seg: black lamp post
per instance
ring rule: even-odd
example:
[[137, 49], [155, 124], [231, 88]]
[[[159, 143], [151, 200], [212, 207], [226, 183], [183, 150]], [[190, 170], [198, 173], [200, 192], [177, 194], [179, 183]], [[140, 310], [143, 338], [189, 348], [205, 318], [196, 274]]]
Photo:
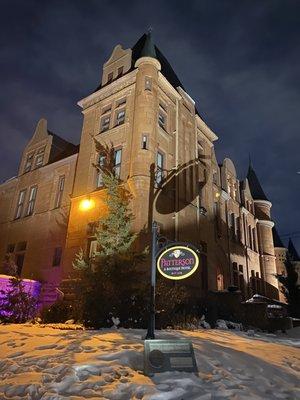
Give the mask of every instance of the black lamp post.
[[158, 230], [158, 226], [157, 224], [154, 220], [152, 223], [152, 233], [151, 256], [151, 281], [150, 302], [150, 306], [149, 321], [148, 328], [146, 336], [146, 339], [155, 339], [155, 295], [156, 273], [156, 262], [157, 248]]

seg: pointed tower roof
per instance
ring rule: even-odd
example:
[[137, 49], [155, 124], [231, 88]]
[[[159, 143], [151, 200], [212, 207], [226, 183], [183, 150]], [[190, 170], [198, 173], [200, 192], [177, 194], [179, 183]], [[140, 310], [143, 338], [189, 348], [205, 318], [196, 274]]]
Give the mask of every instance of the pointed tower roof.
[[275, 247], [281, 248], [285, 248], [285, 247], [282, 242], [280, 237], [275, 227], [275, 225], [272, 229], [273, 238], [274, 246]]
[[139, 58], [147, 56], [156, 58], [160, 62], [161, 66], [161, 72], [167, 79], [175, 89], [180, 86], [184, 91], [185, 89], [168, 61], [162, 53], [158, 48], [153, 42], [153, 40], [151, 32], [146, 33], [148, 34], [143, 34], [140, 38], [135, 44], [132, 48], [132, 68], [134, 68], [135, 63]]
[[300, 258], [294, 245], [290, 237], [288, 245], [288, 251], [291, 257], [292, 261], [300, 261]]
[[264, 200], [268, 201], [268, 199], [263, 190], [256, 174], [252, 166], [251, 162], [250, 162], [248, 170], [247, 177], [249, 183], [249, 187], [253, 198], [255, 200]]
[[142, 48], [140, 56], [143, 57], [151, 57], [157, 59], [157, 56], [154, 43], [153, 42], [152, 33], [151, 29], [149, 29], [146, 35], [146, 38], [144, 42], [143, 48]]

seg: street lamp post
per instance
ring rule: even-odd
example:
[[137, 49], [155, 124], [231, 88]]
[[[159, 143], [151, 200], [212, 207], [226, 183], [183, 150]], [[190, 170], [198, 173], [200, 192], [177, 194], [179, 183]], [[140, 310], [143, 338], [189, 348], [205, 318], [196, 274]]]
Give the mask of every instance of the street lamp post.
[[151, 280], [150, 303], [150, 308], [149, 321], [147, 333], [146, 335], [146, 339], [155, 339], [155, 295], [156, 273], [156, 264], [157, 246], [158, 226], [157, 224], [154, 220], [152, 223], [152, 235], [151, 258]]

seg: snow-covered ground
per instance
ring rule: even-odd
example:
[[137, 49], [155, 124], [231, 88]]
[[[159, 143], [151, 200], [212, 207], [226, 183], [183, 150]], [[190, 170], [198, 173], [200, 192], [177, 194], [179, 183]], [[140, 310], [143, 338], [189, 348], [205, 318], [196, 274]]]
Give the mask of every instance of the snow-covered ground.
[[62, 330], [45, 327], [22, 325], [0, 325], [0, 399], [38, 399], [49, 400], [68, 399], [77, 400], [81, 399], [154, 400], [186, 399], [190, 400], [253, 399], [300, 399], [299, 379], [300, 365], [299, 339], [295, 333], [289, 337], [259, 334], [253, 337], [241, 332], [217, 330], [178, 331], [159, 331], [157, 338], [188, 338], [192, 340], [199, 370], [197, 374], [177, 372], [167, 372], [148, 377], [143, 375], [143, 342], [141, 338], [145, 332], [141, 330], [104, 330], [96, 331], [74, 330]]

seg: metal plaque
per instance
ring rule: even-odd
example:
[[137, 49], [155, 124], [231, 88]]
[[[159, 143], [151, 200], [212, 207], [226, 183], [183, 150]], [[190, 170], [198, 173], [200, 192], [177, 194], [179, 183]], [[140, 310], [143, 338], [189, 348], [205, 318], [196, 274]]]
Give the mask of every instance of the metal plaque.
[[197, 372], [197, 367], [192, 342], [189, 340], [182, 339], [180, 340], [145, 340], [144, 345], [144, 373], [147, 375], [151, 375], [155, 373], [170, 371]]
[[161, 252], [157, 260], [157, 269], [165, 278], [173, 280], [179, 280], [184, 279], [190, 276], [197, 270], [199, 263], [199, 257], [196, 251], [192, 248], [187, 246], [181, 245], [174, 245], [171, 247], [169, 247]]

